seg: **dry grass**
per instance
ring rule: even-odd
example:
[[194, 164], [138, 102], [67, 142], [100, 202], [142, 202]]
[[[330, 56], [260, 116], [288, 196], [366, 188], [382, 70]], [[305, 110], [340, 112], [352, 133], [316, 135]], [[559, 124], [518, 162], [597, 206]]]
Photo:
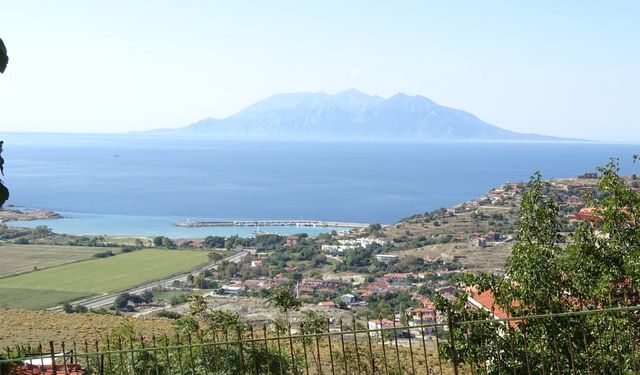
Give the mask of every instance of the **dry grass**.
[[418, 257], [424, 257], [428, 256], [435, 257], [439, 257], [446, 261], [451, 261], [456, 257], [459, 264], [467, 270], [473, 271], [486, 272], [499, 268], [503, 268], [508, 257], [510, 256], [513, 243], [499, 243], [488, 247], [484, 249], [475, 246], [470, 242], [463, 242], [459, 243], [454, 243], [433, 245], [397, 252], [403, 256], [410, 255]]
[[45, 311], [36, 312], [10, 309], [0, 309], [0, 347], [18, 344], [32, 344], [40, 342], [45, 343], [51, 340], [57, 342], [64, 341], [68, 343], [74, 341], [84, 344], [84, 340], [93, 341], [109, 333], [115, 328], [124, 324], [131, 324], [136, 332], [142, 333], [146, 336], [152, 333], [159, 334], [172, 333], [171, 321], [163, 318], [140, 318], [106, 315], [100, 315], [91, 313], [85, 314], [68, 314]]

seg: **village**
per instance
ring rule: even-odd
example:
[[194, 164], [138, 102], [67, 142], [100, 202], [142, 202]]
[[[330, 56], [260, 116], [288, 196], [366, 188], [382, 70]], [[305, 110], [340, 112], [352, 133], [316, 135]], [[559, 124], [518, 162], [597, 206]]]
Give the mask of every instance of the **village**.
[[[469, 253], [491, 255], [493, 250], [502, 246], [510, 247], [516, 236], [515, 225], [511, 223], [526, 187], [524, 183], [507, 183], [474, 200], [449, 208], [410, 217], [393, 226], [374, 225], [349, 231], [329, 233], [312, 238], [303, 234], [288, 236], [264, 235], [251, 240], [230, 238], [207, 238], [200, 240], [171, 239], [171, 246], [183, 246], [207, 249], [214, 243], [227, 251], [246, 253], [238, 263], [221, 261], [216, 266], [197, 274], [189, 275], [184, 282], [177, 282], [157, 290], [161, 295], [171, 291], [183, 291], [183, 300], [164, 301], [166, 308], [176, 314], [187, 312], [183, 306], [188, 294], [197, 293], [221, 309], [228, 309], [232, 305], [242, 306], [245, 300], [252, 308], [235, 308], [255, 324], [266, 324], [275, 317], [267, 307], [254, 302], [266, 298], [278, 287], [288, 286], [305, 306], [332, 319], [354, 317], [372, 327], [390, 326], [401, 321], [416, 325], [426, 320], [442, 322], [447, 319], [435, 309], [433, 299], [435, 295], [452, 301], [465, 291], [458, 289], [457, 280], [465, 272], [474, 272], [474, 267], [468, 263]], [[591, 173], [576, 179], [552, 180], [546, 184], [549, 193], [558, 200], [563, 222], [568, 233], [577, 222], [589, 219], [584, 193], [594, 188], [595, 180]], [[503, 316], [489, 292], [469, 293], [468, 304], [491, 312], [497, 317]], [[418, 256], [417, 248], [428, 250], [433, 247], [440, 249], [446, 245], [454, 245], [454, 251]], [[495, 275], [504, 277], [504, 268], [498, 267], [489, 270]], [[130, 311], [143, 316], [146, 306], [136, 306]], [[151, 305], [150, 310], [156, 314], [161, 303]], [[426, 233], [419, 234], [415, 224], [419, 222]], [[467, 231], [460, 231], [461, 223], [474, 223], [463, 227]]]

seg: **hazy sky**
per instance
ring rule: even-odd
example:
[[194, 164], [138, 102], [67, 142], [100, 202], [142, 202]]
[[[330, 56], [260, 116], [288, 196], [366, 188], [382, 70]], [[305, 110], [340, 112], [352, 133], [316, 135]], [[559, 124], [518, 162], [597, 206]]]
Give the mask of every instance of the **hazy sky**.
[[640, 94], [640, 1], [341, 1], [50, 1], [3, 1], [0, 10], [0, 34], [8, 48], [10, 60], [6, 73], [0, 76], [0, 131], [113, 132], [184, 126], [206, 117], [225, 117], [264, 97], [280, 92], [321, 91], [332, 93], [353, 87], [368, 93], [387, 97], [397, 92], [424, 95], [443, 105], [466, 110], [495, 125], [515, 131], [605, 140], [640, 141]]

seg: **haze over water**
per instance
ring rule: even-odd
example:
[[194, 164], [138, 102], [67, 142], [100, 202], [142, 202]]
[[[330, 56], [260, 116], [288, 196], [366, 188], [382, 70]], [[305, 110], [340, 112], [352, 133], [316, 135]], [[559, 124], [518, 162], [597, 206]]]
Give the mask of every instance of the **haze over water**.
[[[337, 221], [393, 223], [406, 216], [456, 204], [478, 197], [491, 188], [508, 181], [525, 181], [539, 169], [545, 178], [571, 177], [593, 170], [613, 157], [620, 157], [622, 173], [631, 174], [631, 157], [640, 147], [635, 145], [587, 143], [472, 143], [468, 142], [412, 143], [273, 142], [191, 139], [143, 138], [137, 136], [8, 134], [5, 138], [5, 182], [11, 189], [12, 196], [8, 204], [54, 210], [74, 219], [28, 223], [32, 226], [44, 223], [60, 232], [83, 234], [169, 235], [175, 237], [199, 237], [209, 234], [249, 236], [255, 228], [179, 228], [171, 226], [175, 222], [188, 219], [248, 220], [253, 219], [308, 219]], [[320, 229], [294, 228], [260, 228], [289, 234], [304, 231], [316, 234]]]

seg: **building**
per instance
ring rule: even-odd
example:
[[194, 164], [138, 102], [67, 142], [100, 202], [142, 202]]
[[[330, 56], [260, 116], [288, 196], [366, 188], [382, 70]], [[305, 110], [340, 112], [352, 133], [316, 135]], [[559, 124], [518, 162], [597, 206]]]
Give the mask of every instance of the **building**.
[[[480, 292], [475, 288], [469, 288], [467, 292], [468, 292], [467, 302], [470, 307], [484, 310], [490, 313], [494, 319], [505, 319], [510, 318], [508, 314], [502, 307], [498, 305], [491, 290]], [[511, 327], [515, 327], [517, 322], [518, 321], [510, 321], [509, 323]], [[514, 301], [512, 306], [517, 306], [519, 302]]]
[[355, 295], [351, 294], [345, 294], [341, 296], [340, 295], [340, 299], [345, 305], [349, 306], [353, 304], [357, 301], [357, 297]]
[[381, 330], [385, 330], [394, 327], [394, 322], [393, 320], [385, 319], [378, 319], [376, 320], [369, 320], [368, 323], [368, 329], [373, 332], [371, 332], [372, 337], [373, 336], [380, 336]]
[[244, 292], [245, 288], [244, 288], [243, 284], [239, 283], [235, 284], [234, 282], [234, 284], [230, 284], [222, 286], [222, 289], [226, 295], [240, 295]]
[[387, 264], [389, 264], [398, 260], [398, 255], [388, 254], [376, 254], [378, 255], [375, 255], [377, 261]]
[[295, 246], [299, 241], [299, 237], [297, 236], [288, 236], [286, 240], [286, 245], [291, 246]]

